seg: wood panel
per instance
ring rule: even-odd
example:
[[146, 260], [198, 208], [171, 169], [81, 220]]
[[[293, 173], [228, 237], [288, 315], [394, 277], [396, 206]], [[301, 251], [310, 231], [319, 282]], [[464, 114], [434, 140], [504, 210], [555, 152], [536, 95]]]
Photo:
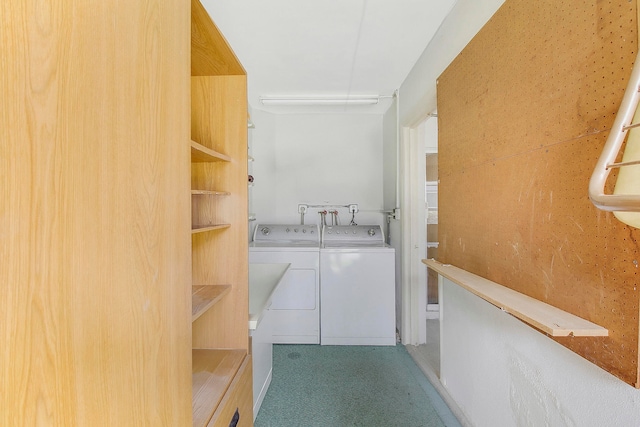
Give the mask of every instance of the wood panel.
[[225, 207], [229, 202], [226, 197], [212, 196], [204, 197], [201, 196], [197, 197], [192, 197], [192, 229], [195, 231], [203, 228], [220, 226], [226, 224], [228, 225], [228, 215], [225, 214], [229, 209]]
[[194, 321], [198, 318], [210, 308], [223, 298], [225, 294], [232, 288], [228, 285], [211, 285], [207, 286], [192, 286], [192, 321]]
[[198, 0], [191, 0], [191, 26], [191, 75], [196, 76], [239, 75], [246, 75], [245, 71], [235, 54], [213, 22], [204, 8]]
[[193, 406], [193, 426], [203, 426], [208, 423], [224, 396], [246, 357], [246, 351], [240, 350], [193, 350], [193, 375], [192, 384]]
[[0, 425], [114, 426], [135, 425], [188, 425], [191, 419], [190, 284], [189, 197], [189, 10], [182, 1], [108, 2], [90, 0], [81, 2], [24, 0], [3, 2], [0, 6], [0, 94], [0, 316], [2, 351], [0, 355]]
[[556, 340], [629, 384], [638, 385], [638, 272], [640, 231], [626, 226], [591, 205], [587, 193], [588, 182], [623, 95], [638, 44], [636, 2], [590, 1], [577, 5], [573, 2], [508, 0], [444, 72], [438, 82], [439, 144], [439, 261], [452, 264], [605, 327], [610, 331], [607, 338], [560, 338]]
[[232, 425], [231, 422], [237, 410], [238, 415], [236, 427], [249, 427], [253, 426], [252, 372], [252, 356], [247, 356], [230, 386], [229, 391], [221, 403], [206, 427], [225, 427]]
[[230, 160], [229, 156], [215, 151], [205, 147], [195, 141], [191, 141], [191, 161], [194, 163], [203, 162], [224, 161], [228, 161]]

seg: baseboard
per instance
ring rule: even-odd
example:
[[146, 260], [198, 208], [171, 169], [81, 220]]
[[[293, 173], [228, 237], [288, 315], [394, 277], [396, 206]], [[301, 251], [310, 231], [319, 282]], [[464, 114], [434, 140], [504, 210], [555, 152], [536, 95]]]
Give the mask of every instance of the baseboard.
[[404, 345], [410, 355], [417, 365], [427, 378], [428, 380], [436, 390], [456, 418], [463, 427], [473, 427], [473, 426], [459, 407], [455, 401], [449, 394], [432, 367], [428, 364], [423, 362], [417, 355], [418, 350], [417, 350], [416, 346], [408, 345]]
[[265, 381], [255, 402], [253, 409], [253, 420], [255, 421], [256, 418], [265, 396], [267, 392], [271, 382], [272, 378], [272, 368], [269, 372]]

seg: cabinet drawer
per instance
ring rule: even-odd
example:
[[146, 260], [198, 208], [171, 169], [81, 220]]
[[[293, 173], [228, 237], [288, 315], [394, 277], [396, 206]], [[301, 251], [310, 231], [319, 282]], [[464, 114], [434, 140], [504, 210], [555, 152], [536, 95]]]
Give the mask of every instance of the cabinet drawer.
[[[213, 416], [206, 427], [228, 427], [232, 425], [239, 427], [249, 427], [253, 426], [253, 422], [252, 403], [253, 399], [252, 386], [252, 364], [251, 357], [249, 354], [244, 360]], [[237, 420], [237, 424], [232, 424], [236, 411], [238, 412]]]

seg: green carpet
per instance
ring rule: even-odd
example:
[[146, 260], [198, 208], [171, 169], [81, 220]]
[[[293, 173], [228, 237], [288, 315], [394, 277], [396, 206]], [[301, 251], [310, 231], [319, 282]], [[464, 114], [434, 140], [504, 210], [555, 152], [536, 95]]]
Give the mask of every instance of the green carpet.
[[404, 427], [459, 426], [458, 422], [402, 345], [392, 347], [366, 346], [273, 345], [273, 380], [263, 402], [255, 422], [256, 427], [368, 426], [400, 426]]

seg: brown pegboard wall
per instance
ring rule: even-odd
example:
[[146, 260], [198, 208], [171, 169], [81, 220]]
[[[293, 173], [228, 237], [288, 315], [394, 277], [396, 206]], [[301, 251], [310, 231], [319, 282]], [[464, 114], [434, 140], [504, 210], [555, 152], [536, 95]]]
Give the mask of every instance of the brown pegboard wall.
[[637, 49], [636, 1], [589, 1], [585, 2], [508, 0], [445, 71], [438, 81], [440, 203], [439, 207], [439, 260], [465, 269], [609, 328], [609, 338], [564, 338], [557, 341], [632, 385], [638, 384], [639, 291], [637, 287], [640, 256], [640, 232], [617, 221], [612, 214], [596, 210], [587, 197], [588, 182], [622, 98]]
[[[609, 21], [603, 17], [611, 14], [592, 2], [586, 2], [581, 10], [569, 2], [543, 2], [540, 9], [529, 8], [523, 13], [516, 2], [507, 1], [494, 17], [509, 16], [509, 20], [492, 19], [481, 33], [481, 38], [476, 37], [454, 62], [456, 70], [446, 70], [444, 74], [464, 72], [468, 79], [458, 81], [457, 88], [452, 88], [451, 98], [474, 102], [479, 108], [461, 110], [455, 120], [461, 128], [484, 130], [486, 123], [494, 117], [509, 117], [514, 120], [501, 122], [498, 128], [492, 129], [490, 141], [477, 131], [466, 144], [474, 150], [450, 158], [456, 165], [440, 165], [447, 171], [511, 155], [535, 148], [607, 129], [618, 107], [617, 103], [625, 88], [616, 82], [626, 81], [636, 50], [636, 32], [634, 28], [620, 29], [621, 23]], [[491, 146], [491, 150], [478, 151], [472, 140], [480, 140]], [[520, 111], [536, 111], [531, 118], [525, 115], [516, 117], [511, 113], [514, 108]], [[623, 2], [627, 9], [635, 9], [635, 3]], [[517, 143], [510, 137], [516, 133], [522, 139]], [[498, 64], [484, 58], [501, 58]], [[490, 99], [492, 109], [485, 108]], [[623, 7], [616, 3], [615, 10]]]

